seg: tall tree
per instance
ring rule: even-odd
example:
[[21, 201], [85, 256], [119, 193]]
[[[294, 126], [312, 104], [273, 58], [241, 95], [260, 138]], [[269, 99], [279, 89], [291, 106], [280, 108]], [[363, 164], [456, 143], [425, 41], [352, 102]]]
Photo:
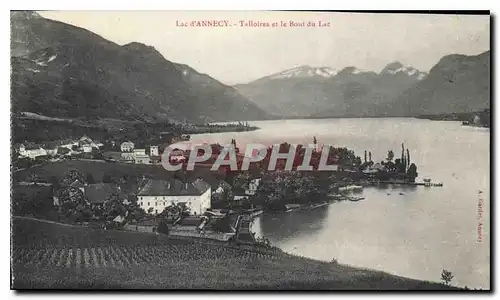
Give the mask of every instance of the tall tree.
[[401, 162], [404, 167], [405, 171], [406, 169], [406, 165], [405, 152], [404, 143], [402, 143], [401, 146], [402, 146], [401, 155]]
[[166, 220], [162, 219], [159, 224], [157, 230], [158, 233], [167, 235], [169, 234], [169, 230], [168, 225]]
[[111, 220], [120, 215], [121, 216], [125, 216], [127, 212], [127, 209], [122, 200], [120, 196], [117, 192], [115, 192], [108, 196], [104, 204], [104, 214], [106, 217], [106, 219]]
[[407, 175], [408, 179], [412, 182], [414, 182], [416, 177], [418, 177], [418, 174], [416, 165], [413, 162], [409, 167], [407, 171]]
[[407, 161], [407, 168], [409, 167], [411, 162], [410, 157], [409, 149], [406, 149], [407, 155], [406, 159]]
[[452, 273], [453, 272], [451, 272], [447, 270], [443, 269], [441, 275], [441, 279], [446, 285], [450, 285], [451, 282], [454, 277]]
[[387, 156], [386, 160], [388, 161], [386, 162], [392, 162], [394, 158], [394, 152], [391, 150], [389, 150]]

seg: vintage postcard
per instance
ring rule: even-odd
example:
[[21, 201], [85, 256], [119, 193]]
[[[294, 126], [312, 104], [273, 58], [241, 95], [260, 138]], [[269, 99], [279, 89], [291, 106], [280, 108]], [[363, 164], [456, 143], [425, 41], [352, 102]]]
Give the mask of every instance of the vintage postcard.
[[11, 11], [11, 235], [11, 289], [28, 289], [301, 290], [491, 290], [490, 239], [490, 93], [490, 12], [456, 13], [370, 13], [278, 11]]

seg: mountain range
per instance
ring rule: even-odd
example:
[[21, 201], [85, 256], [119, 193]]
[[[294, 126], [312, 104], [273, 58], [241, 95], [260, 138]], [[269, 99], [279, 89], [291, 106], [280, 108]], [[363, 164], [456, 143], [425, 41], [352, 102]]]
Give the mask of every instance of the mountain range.
[[318, 67], [302, 66], [281, 72], [259, 79], [248, 84], [236, 85], [235, 88], [246, 97], [270, 113], [287, 117], [314, 116], [323, 114], [328, 109], [330, 116], [370, 116], [376, 114], [376, 108], [388, 101], [424, 78], [427, 74], [409, 66], [405, 66], [398, 62], [394, 62], [389, 64], [378, 73], [371, 71], [361, 70], [353, 66], [337, 70], [326, 67]]
[[199, 123], [219, 121], [267, 119], [269, 115], [253, 103], [242, 96], [232, 87], [223, 84], [207, 75], [199, 73], [190, 67], [168, 61], [153, 47], [134, 42], [122, 46], [109, 41], [87, 30], [64, 23], [46, 19], [34, 12], [11, 12], [11, 96], [13, 112], [31, 112], [51, 117], [87, 118], [88, 119], [105, 118], [146, 121], [168, 121]]
[[489, 108], [490, 81], [489, 72], [490, 68], [489, 59], [490, 53], [487, 51], [477, 56], [449, 55], [444, 57], [427, 73], [396, 61], [390, 63], [379, 72], [361, 70], [353, 66], [338, 70], [327, 67], [319, 67], [301, 66], [264, 77], [249, 83], [234, 86], [240, 93], [270, 113], [285, 117], [372, 117], [395, 116], [417, 116], [423, 114], [450, 112], [470, 112]]
[[11, 12], [11, 100], [13, 113], [29, 112], [48, 117], [90, 120], [103, 119], [158, 122], [164, 120], [187, 123], [202, 123], [218, 121], [255, 120], [289, 117], [359, 117], [416, 116], [425, 114], [456, 113], [479, 111], [490, 107], [490, 51], [471, 56], [453, 54], [444, 57], [427, 73], [397, 61], [389, 63], [379, 72], [364, 70], [351, 66], [339, 70], [327, 67], [300, 66], [261, 78], [246, 84], [228, 86], [205, 74], [200, 73], [188, 65], [172, 62], [164, 58], [154, 47], [135, 42], [124, 45], [113, 43], [90, 31], [57, 21], [46, 19], [34, 12]]
[[395, 114], [412, 116], [424, 114], [463, 113], [467, 113], [484, 110], [490, 108], [490, 50], [477, 55], [470, 56], [454, 54], [443, 57], [430, 71], [428, 76], [424, 79], [405, 91], [393, 100], [391, 108]]

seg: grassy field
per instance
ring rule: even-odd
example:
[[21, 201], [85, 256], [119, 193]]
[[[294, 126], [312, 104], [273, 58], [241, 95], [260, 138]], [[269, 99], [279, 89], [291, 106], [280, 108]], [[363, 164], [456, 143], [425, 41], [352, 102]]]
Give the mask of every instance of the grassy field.
[[139, 289], [263, 289], [267, 290], [286, 289], [312, 289], [317, 290], [340, 289], [354, 289], [358, 290], [379, 289], [389, 290], [398, 289], [418, 289], [431, 290], [448, 288], [440, 284], [425, 282], [391, 275], [383, 272], [361, 269], [343, 265], [321, 262], [286, 254], [280, 251], [263, 251], [242, 249], [221, 242], [184, 238], [177, 238], [153, 234], [115, 231], [102, 231], [28, 218], [14, 217], [12, 223], [12, 288], [17, 289], [72, 289]]
[[[64, 160], [56, 162], [52, 162], [42, 165], [18, 171], [13, 174], [15, 181], [30, 181], [31, 174], [35, 174], [40, 182], [51, 182], [52, 177], [59, 179], [63, 176], [70, 170], [78, 170], [86, 174], [91, 174], [96, 182], [101, 182], [104, 174], [110, 175], [114, 178], [120, 178], [124, 176], [130, 176], [138, 178], [142, 176], [150, 177], [154, 179], [165, 180], [172, 178], [175, 172], [169, 172], [161, 165], [152, 165], [125, 163], [115, 163], [99, 161], [83, 160]], [[215, 171], [210, 171], [209, 169], [200, 167], [186, 173], [188, 177], [206, 176], [210, 175], [218, 178], [223, 175]]]
[[59, 179], [60, 177], [64, 176], [67, 171], [75, 169], [81, 171], [85, 174], [92, 174], [92, 176], [96, 182], [101, 182], [104, 174], [111, 174], [115, 177], [120, 177], [125, 175], [130, 176], [130, 175], [137, 176], [143, 175], [150, 176], [157, 179], [167, 179], [171, 177], [171, 173], [168, 172], [160, 165], [127, 164], [123, 163], [113, 163], [97, 161], [69, 160], [63, 160], [19, 171], [14, 173], [14, 178], [18, 181], [28, 181], [30, 174], [36, 174], [41, 182], [50, 182], [52, 175]]

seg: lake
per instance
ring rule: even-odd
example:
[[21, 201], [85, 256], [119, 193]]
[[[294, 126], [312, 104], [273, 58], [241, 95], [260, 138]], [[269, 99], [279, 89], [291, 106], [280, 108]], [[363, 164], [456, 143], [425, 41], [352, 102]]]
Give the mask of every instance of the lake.
[[402, 142], [410, 151], [411, 161], [417, 165], [419, 176], [416, 181], [429, 177], [434, 182], [444, 182], [444, 187], [414, 187], [388, 186], [384, 188], [365, 188], [362, 194], [366, 199], [358, 202], [340, 202], [312, 210], [285, 213], [265, 214], [255, 220], [252, 228], [256, 234], [267, 238], [275, 245], [287, 252], [330, 262], [334, 257], [340, 263], [380, 270], [407, 277], [435, 281], [440, 281], [441, 270], [446, 269], [454, 274], [452, 285], [489, 289], [490, 271], [490, 129], [462, 126], [460, 122], [436, 121], [408, 118], [389, 118], [363, 119], [351, 118], [347, 119], [257, 121], [249, 123], [262, 129], [250, 132], [203, 134], [190, 137], [195, 142], [209, 142], [230, 143], [232, 137], [236, 139], [238, 146], [250, 143], [270, 144], [283, 142], [296, 143], [311, 143], [315, 135], [319, 144], [325, 143], [353, 149], [362, 158], [365, 150], [371, 151], [373, 160], [378, 163], [385, 158], [388, 150], [393, 150], [397, 159], [400, 155]]

